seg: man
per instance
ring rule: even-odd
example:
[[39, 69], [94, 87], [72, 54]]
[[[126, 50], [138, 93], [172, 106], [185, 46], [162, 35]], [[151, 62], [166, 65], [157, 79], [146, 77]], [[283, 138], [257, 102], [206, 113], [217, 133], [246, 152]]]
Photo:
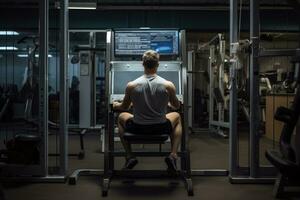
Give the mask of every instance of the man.
[[127, 112], [120, 113], [118, 120], [119, 135], [127, 155], [126, 158], [125, 169], [132, 169], [138, 162], [134, 155], [132, 153], [130, 144], [124, 140], [123, 135], [125, 131], [136, 133], [149, 134], [161, 133], [163, 132], [170, 134], [171, 142], [171, 152], [169, 156], [164, 159], [168, 167], [168, 170], [175, 172], [177, 169], [176, 164], [177, 156], [177, 152], [182, 136], [182, 127], [180, 115], [176, 112], [167, 113], [167, 108], [169, 104], [174, 109], [179, 109], [180, 103], [176, 96], [176, 89], [173, 83], [164, 79], [157, 75], [157, 69], [159, 65], [159, 54], [152, 50], [144, 52], [142, 59], [144, 68], [144, 75], [131, 82], [128, 83], [125, 92], [125, 96], [122, 102], [113, 102], [113, 110], [127, 110], [132, 104], [133, 108], [133, 115]]

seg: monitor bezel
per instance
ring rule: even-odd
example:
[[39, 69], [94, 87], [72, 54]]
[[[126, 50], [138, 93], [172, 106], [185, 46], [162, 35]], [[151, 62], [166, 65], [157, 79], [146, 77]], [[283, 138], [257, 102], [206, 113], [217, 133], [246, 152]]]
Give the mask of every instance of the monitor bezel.
[[119, 30], [114, 30], [113, 47], [113, 51], [114, 57], [129, 57], [127, 56], [139, 57], [143, 55], [143, 53], [137, 54], [117, 54], [116, 51], [116, 33], [117, 33], [124, 32], [122, 33], [131, 32], [176, 32], [177, 34], [177, 52], [175, 53], [158, 53], [162, 56], [176, 56], [176, 57], [180, 55], [180, 31], [177, 29], [117, 29]]

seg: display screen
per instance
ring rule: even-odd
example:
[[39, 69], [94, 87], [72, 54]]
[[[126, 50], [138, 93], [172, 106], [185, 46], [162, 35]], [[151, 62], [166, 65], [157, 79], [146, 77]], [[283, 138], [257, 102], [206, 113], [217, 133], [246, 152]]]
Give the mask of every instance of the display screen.
[[[143, 75], [145, 73], [142, 71], [115, 71], [113, 74], [113, 84], [112, 93], [115, 94], [125, 94], [125, 90], [128, 82], [132, 81], [139, 77]], [[180, 80], [179, 72], [177, 71], [158, 71], [157, 74], [163, 78], [169, 81], [173, 82], [176, 88], [176, 94], [179, 94]]]
[[178, 31], [148, 31], [142, 30], [144, 31], [115, 31], [115, 55], [141, 55], [147, 50], [151, 49], [156, 51], [162, 55], [178, 55], [179, 43]]

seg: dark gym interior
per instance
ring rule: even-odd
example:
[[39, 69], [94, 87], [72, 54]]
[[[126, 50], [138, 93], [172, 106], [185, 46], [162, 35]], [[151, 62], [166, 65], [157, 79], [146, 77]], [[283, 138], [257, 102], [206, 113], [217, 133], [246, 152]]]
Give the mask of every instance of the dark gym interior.
[[[25, 200], [130, 199], [257, 199], [300, 199], [300, 0], [229, 0], [80, 0], [0, 0], [0, 200]], [[142, 76], [148, 81], [143, 91], [145, 106], [138, 109], [151, 108], [151, 112], [163, 114], [163, 119], [170, 122], [171, 129], [168, 133], [162, 128], [156, 129], [156, 123], [150, 123], [132, 131], [122, 121], [123, 112], [134, 114], [132, 124], [136, 123], [139, 100], [135, 101]], [[153, 96], [159, 89], [150, 85], [149, 80], [171, 82], [174, 87], [163, 86], [168, 100], [164, 103], [165, 96], [156, 94], [148, 103], [149, 87]], [[150, 59], [158, 59], [154, 74], [145, 62]], [[179, 143], [174, 155], [175, 135], [180, 131]], [[167, 117], [171, 113], [178, 113], [177, 121]], [[133, 91], [127, 92], [133, 83], [137, 83]], [[164, 109], [158, 111], [152, 108], [165, 105]]]

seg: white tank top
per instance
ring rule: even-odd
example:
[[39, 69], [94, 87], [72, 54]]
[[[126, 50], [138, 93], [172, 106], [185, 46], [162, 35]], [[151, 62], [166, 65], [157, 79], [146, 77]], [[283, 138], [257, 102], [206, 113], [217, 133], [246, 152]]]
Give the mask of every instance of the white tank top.
[[166, 80], [161, 77], [157, 75], [144, 75], [131, 82], [135, 85], [130, 96], [133, 104], [133, 121], [138, 124], [155, 124], [162, 123], [166, 122], [167, 104], [168, 106], [169, 98], [168, 93], [165, 86]]

